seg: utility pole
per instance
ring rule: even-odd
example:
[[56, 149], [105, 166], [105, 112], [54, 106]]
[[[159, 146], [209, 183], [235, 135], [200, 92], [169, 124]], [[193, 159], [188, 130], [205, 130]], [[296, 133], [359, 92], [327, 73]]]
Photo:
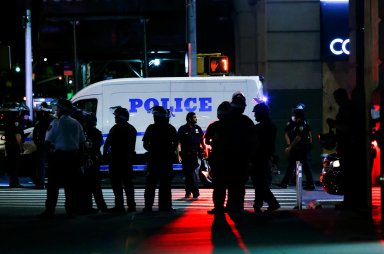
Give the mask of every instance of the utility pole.
[[78, 65], [77, 46], [77, 34], [76, 27], [78, 22], [76, 18], [72, 21], [73, 29], [73, 69], [73, 80], [75, 88], [75, 93], [79, 91], [80, 90], [79, 83]]
[[188, 57], [188, 76], [190, 77], [197, 76], [197, 57], [196, 36], [196, 0], [186, 0], [187, 2], [186, 6], [187, 10], [187, 35]]
[[25, 35], [25, 89], [26, 105], [28, 106], [29, 110], [29, 116], [31, 121], [33, 121], [33, 99], [32, 76], [32, 51], [31, 24], [31, 5], [29, 0], [27, 0], [26, 3], [26, 16], [24, 17]]
[[144, 62], [143, 60], [144, 70], [144, 77], [148, 77], [148, 63], [147, 46], [147, 32], [146, 25], [148, 21], [145, 17], [141, 19], [141, 21], [143, 25], [143, 54]]
[[369, 210], [371, 205], [371, 198], [369, 158], [369, 137], [368, 122], [369, 124], [367, 101], [366, 97], [367, 91], [366, 87], [365, 70], [366, 63], [365, 58], [365, 25], [364, 21], [365, 13], [365, 1], [355, 0], [350, 0], [350, 25], [351, 29], [350, 33], [352, 50], [349, 61], [351, 65], [351, 81], [356, 84], [351, 97], [354, 108], [354, 116], [360, 120], [355, 123], [353, 127], [354, 148], [353, 150], [354, 154], [353, 158], [354, 166], [348, 169], [348, 177], [345, 175], [345, 185], [344, 204], [350, 208]]

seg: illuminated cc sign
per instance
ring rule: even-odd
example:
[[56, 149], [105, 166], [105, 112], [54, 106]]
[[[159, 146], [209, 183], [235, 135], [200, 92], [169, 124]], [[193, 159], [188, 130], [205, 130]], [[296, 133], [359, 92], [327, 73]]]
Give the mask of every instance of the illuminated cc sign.
[[337, 39], [332, 40], [329, 46], [329, 47], [331, 51], [334, 55], [340, 55], [344, 54], [348, 55], [350, 54], [349, 47], [350, 39], [348, 39], [344, 40], [340, 38], [335, 38]]

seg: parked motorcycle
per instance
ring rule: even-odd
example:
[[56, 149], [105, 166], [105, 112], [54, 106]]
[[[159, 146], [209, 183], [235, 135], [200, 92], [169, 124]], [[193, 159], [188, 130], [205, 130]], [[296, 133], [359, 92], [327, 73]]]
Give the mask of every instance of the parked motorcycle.
[[320, 176], [320, 182], [322, 185], [323, 190], [330, 194], [337, 195], [342, 195], [344, 194], [343, 183], [343, 173], [341, 169], [340, 164], [339, 158], [336, 153], [333, 153], [329, 154], [323, 154], [322, 157], [322, 162], [323, 162], [321, 175]]

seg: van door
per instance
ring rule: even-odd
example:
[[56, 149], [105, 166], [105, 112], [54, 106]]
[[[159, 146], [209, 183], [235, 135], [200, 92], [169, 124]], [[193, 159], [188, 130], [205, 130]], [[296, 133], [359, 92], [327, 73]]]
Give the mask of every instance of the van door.
[[73, 101], [73, 105], [78, 109], [91, 113], [95, 114], [98, 120], [97, 123], [97, 128], [102, 131], [102, 120], [100, 119], [103, 119], [102, 114], [103, 113], [102, 108], [103, 103], [102, 102], [102, 96], [100, 95], [88, 95], [77, 99]]

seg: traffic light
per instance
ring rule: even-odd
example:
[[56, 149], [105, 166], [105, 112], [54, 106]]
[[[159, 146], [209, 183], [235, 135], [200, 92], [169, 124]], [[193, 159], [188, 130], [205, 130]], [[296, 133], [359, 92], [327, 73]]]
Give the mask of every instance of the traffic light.
[[209, 74], [212, 75], [223, 75], [228, 74], [229, 70], [229, 64], [228, 57], [226, 56], [213, 56], [209, 57]]

